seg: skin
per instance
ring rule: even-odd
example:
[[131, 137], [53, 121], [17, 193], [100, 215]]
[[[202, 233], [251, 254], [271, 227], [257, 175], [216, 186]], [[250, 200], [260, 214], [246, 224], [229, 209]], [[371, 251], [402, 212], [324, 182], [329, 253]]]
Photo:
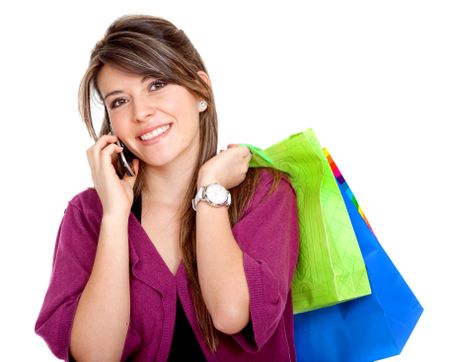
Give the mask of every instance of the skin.
[[[124, 72], [105, 64], [98, 75], [98, 85], [114, 130], [117, 136], [105, 135], [86, 151], [94, 185], [102, 204], [103, 214], [96, 256], [91, 275], [79, 300], [71, 334], [70, 351], [77, 360], [116, 360], [120, 358], [128, 329], [130, 315], [129, 258], [127, 229], [129, 216], [133, 200], [133, 187], [136, 177], [125, 176], [120, 180], [112, 164], [122, 149], [114, 143], [119, 139], [139, 158], [133, 161], [133, 167], [137, 175], [139, 162], [143, 162], [145, 190], [150, 190], [151, 194], [142, 194], [142, 218], [147, 210], [170, 210], [176, 214], [188, 186], [188, 182], [193, 176], [194, 164], [199, 148], [199, 99], [183, 87], [173, 84], [158, 84], [151, 78], [143, 81], [141, 76]], [[197, 242], [196, 247], [199, 280], [204, 300], [216, 328], [224, 333], [233, 334], [243, 329], [249, 322], [249, 294], [243, 264], [243, 253], [233, 236], [226, 207], [213, 207], [204, 202], [199, 202], [196, 215]], [[250, 160], [248, 147], [229, 144], [227, 150], [222, 150], [201, 167], [197, 180], [197, 188], [216, 182], [229, 189], [240, 184], [245, 178]], [[147, 128], [169, 122], [173, 123], [167, 135], [151, 145], [144, 145], [135, 137]], [[199, 74], [210, 87], [209, 78], [205, 72], [199, 70]]]

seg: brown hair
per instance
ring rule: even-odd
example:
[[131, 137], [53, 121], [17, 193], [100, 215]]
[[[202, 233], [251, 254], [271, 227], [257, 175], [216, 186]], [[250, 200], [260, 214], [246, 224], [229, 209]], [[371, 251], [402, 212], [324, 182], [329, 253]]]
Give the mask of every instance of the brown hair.
[[[217, 332], [202, 297], [197, 271], [195, 215], [191, 202], [196, 192], [198, 171], [205, 162], [217, 154], [218, 133], [216, 109], [212, 90], [197, 73], [200, 70], [207, 72], [200, 55], [182, 30], [177, 28], [170, 22], [160, 17], [139, 15], [129, 15], [119, 18], [109, 26], [103, 39], [98, 42], [92, 51], [89, 65], [82, 79], [79, 90], [79, 111], [91, 136], [95, 141], [100, 136], [109, 133], [106, 110], [99, 136], [96, 135], [92, 120], [91, 105], [94, 94], [101, 98], [97, 83], [97, 77], [103, 65], [108, 64], [138, 75], [155, 77], [167, 82], [181, 85], [195, 95], [207, 100], [208, 108], [199, 114], [200, 145], [198, 158], [192, 178], [182, 206], [180, 221], [180, 229], [179, 240], [181, 244], [183, 259], [189, 279], [193, 288], [193, 302], [198, 322], [203, 336], [209, 348], [213, 352], [217, 350], [218, 342]], [[233, 201], [228, 210], [232, 227], [238, 221], [245, 206], [249, 201], [259, 183], [260, 168], [249, 168], [245, 180], [239, 185], [229, 190]], [[135, 200], [141, 197], [143, 186], [142, 172], [143, 162], [139, 162], [140, 168], [134, 187]], [[275, 177], [268, 195], [275, 190], [283, 174], [273, 169], [267, 168]], [[124, 176], [124, 170], [118, 162], [114, 165], [120, 177]]]

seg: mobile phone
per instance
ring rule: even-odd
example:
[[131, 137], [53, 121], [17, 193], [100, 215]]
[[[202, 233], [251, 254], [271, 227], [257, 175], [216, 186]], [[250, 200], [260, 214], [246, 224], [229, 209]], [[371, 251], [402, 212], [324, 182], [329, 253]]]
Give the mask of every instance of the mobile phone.
[[[124, 152], [126, 152], [131, 155], [133, 155], [132, 154], [119, 139], [116, 143], [119, 146], [123, 148], [123, 149], [119, 154], [119, 158], [122, 165], [126, 172], [129, 176], [135, 176], [132, 165], [128, 162]], [[111, 123], [109, 119], [108, 120], [108, 124], [111, 135], [115, 135], [114, 131], [113, 131]]]

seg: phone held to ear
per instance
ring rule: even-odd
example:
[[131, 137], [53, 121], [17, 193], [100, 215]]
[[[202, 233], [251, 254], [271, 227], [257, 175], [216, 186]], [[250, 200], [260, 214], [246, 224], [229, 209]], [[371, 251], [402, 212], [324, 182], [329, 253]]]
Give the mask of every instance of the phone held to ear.
[[[128, 162], [124, 152], [127, 150], [124, 144], [119, 140], [115, 143], [119, 146], [123, 148], [123, 149], [119, 154], [119, 158], [122, 165], [125, 169], [127, 174], [130, 176], [135, 176], [132, 165]], [[112, 135], [115, 135], [110, 122], [108, 122], [110, 131]]]

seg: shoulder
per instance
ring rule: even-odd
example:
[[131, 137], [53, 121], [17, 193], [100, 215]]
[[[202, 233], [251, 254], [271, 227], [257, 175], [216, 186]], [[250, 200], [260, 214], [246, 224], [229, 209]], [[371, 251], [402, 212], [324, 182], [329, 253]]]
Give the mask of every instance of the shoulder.
[[282, 173], [278, 183], [276, 182], [274, 174], [266, 168], [260, 170], [260, 179], [257, 187], [255, 191], [255, 201], [261, 202], [267, 197], [273, 196], [271, 195], [275, 193], [278, 197], [282, 195], [290, 195], [295, 197], [295, 190], [286, 174]]
[[280, 237], [286, 240], [298, 240], [296, 233], [298, 234], [298, 213], [296, 192], [288, 176], [283, 173], [275, 173], [275, 176], [271, 171], [261, 169], [254, 193], [251, 199], [248, 207], [243, 213], [240, 219], [233, 227], [233, 234], [241, 247], [246, 250], [254, 250], [251, 248], [259, 248], [263, 245], [276, 245], [271, 242], [262, 241], [258, 241], [258, 235], [276, 242]]
[[252, 209], [266, 205], [272, 205], [275, 203], [284, 202], [290, 200], [296, 200], [296, 192], [291, 182], [286, 174], [279, 172], [281, 176], [278, 182], [272, 171], [266, 168], [262, 168], [259, 170], [259, 180], [254, 193], [249, 204], [248, 211], [249, 213]]
[[66, 211], [71, 210], [77, 213], [82, 215], [85, 219], [91, 222], [99, 223], [101, 219], [102, 213], [102, 206], [99, 197], [95, 188], [90, 187], [76, 194], [68, 201], [68, 205]]
[[281, 174], [280, 186], [281, 185], [285, 185], [281, 187], [289, 187], [293, 189], [290, 181], [287, 174], [283, 172], [280, 171], [267, 168], [261, 168], [260, 173], [260, 185], [264, 185], [268, 184], [270, 188], [275, 178], [275, 177], [273, 173], [274, 172]]
[[85, 210], [91, 208], [97, 208], [99, 205], [101, 208], [101, 203], [95, 188], [90, 187], [76, 194], [69, 200], [69, 204], [81, 210]]

